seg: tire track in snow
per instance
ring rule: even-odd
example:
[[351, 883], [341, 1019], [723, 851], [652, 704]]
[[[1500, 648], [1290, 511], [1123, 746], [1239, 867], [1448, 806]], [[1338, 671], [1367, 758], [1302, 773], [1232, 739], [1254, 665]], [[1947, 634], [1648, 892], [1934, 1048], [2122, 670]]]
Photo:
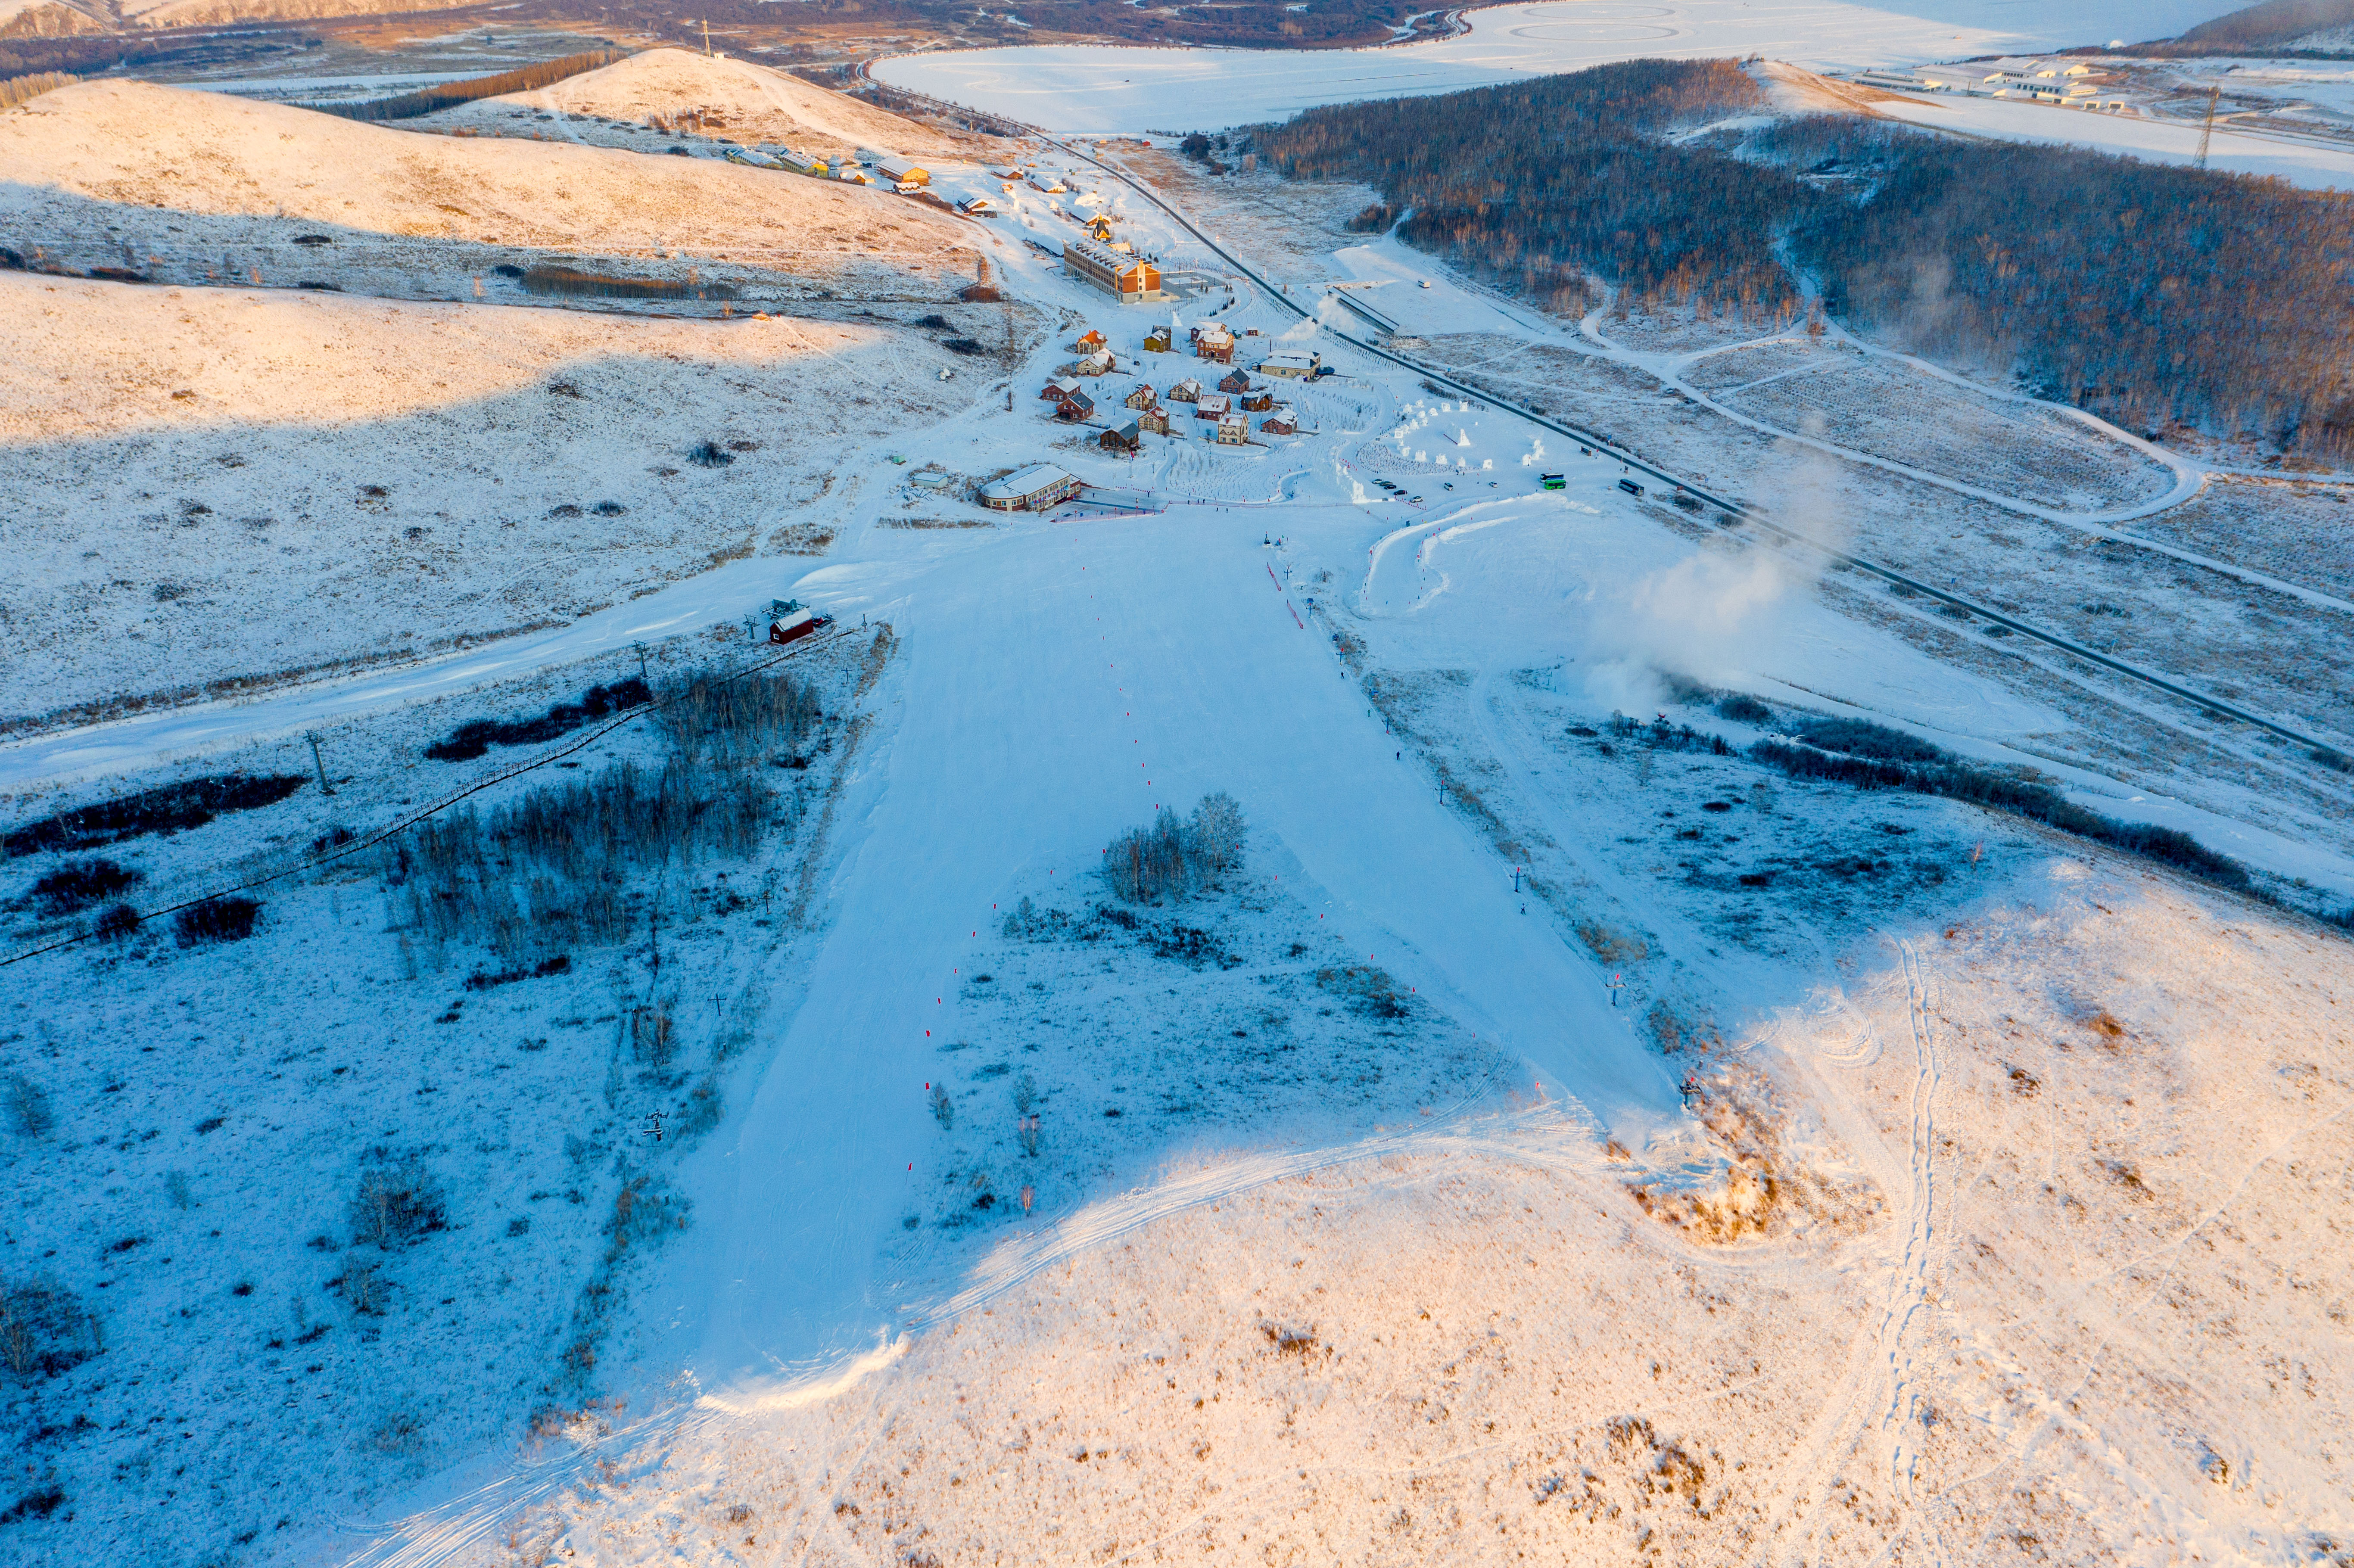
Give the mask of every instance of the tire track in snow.
[[[1851, 1340], [1836, 1392], [1794, 1453], [1789, 1484], [1772, 1506], [1754, 1562], [1812, 1561], [1819, 1555], [1818, 1520], [1827, 1493], [1866, 1436], [1876, 1435], [1889, 1446], [1892, 1495], [1907, 1514], [1918, 1514], [1911, 1470], [1918, 1457], [1903, 1437], [1907, 1423], [1918, 1419], [1920, 1394], [1913, 1345], [1945, 1243], [1935, 1211], [1938, 1195], [1935, 1109], [1944, 1068], [1928, 1015], [1930, 981], [1914, 948], [1899, 940], [1915, 1063], [1904, 1151], [1903, 1243], [1878, 1292], [1878, 1310], [1868, 1314]], [[1858, 1066], [1877, 1061], [1882, 1048], [1866, 1022], [1860, 1048], [1817, 1059], [1817, 1066]], [[1932, 1531], [1931, 1556], [1943, 1562], [1943, 1542]], [[1890, 1544], [1921, 1525], [1917, 1517], [1908, 1520]], [[1777, 1546], [1776, 1539], [1795, 1527], [1796, 1539]]]
[[1930, 984], [1918, 952], [1909, 941], [1898, 940], [1908, 991], [1908, 1019], [1914, 1045], [1915, 1068], [1907, 1151], [1910, 1178], [1904, 1249], [1890, 1289], [1878, 1332], [1877, 1348], [1887, 1384], [1878, 1430], [1889, 1441], [1892, 1491], [1914, 1520], [1909, 1527], [1926, 1531], [1934, 1562], [1943, 1563], [1943, 1542], [1932, 1518], [1925, 1518], [1914, 1485], [1920, 1456], [1910, 1434], [1918, 1426], [1922, 1396], [1915, 1361], [1918, 1323], [1927, 1308], [1931, 1280], [1944, 1249], [1945, 1228], [1937, 1221], [1936, 1097], [1942, 1084], [1943, 1065], [1930, 1016]]

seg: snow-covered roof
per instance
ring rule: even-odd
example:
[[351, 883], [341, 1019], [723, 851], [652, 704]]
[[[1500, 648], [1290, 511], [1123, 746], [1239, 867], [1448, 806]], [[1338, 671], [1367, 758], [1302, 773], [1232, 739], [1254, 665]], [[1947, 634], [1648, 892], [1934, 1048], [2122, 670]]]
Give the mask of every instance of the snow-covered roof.
[[1023, 468], [981, 486], [980, 493], [984, 500], [1001, 500], [1018, 499], [1041, 493], [1070, 480], [1071, 476], [1064, 471], [1048, 464], [1037, 464]]
[[1065, 242], [1064, 250], [1066, 255], [1076, 255], [1088, 260], [1108, 272], [1121, 273], [1140, 265], [1150, 265], [1145, 258], [1130, 254], [1115, 252], [1089, 239], [1073, 238]]

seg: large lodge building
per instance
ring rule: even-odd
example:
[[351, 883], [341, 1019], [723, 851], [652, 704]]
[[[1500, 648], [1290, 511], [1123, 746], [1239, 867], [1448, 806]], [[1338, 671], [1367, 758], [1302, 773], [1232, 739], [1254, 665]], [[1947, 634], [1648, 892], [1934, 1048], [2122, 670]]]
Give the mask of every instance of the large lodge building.
[[1163, 299], [1161, 270], [1149, 260], [1114, 251], [1089, 240], [1072, 238], [1063, 242], [1063, 260], [1070, 273], [1114, 295], [1121, 303], [1155, 302]]

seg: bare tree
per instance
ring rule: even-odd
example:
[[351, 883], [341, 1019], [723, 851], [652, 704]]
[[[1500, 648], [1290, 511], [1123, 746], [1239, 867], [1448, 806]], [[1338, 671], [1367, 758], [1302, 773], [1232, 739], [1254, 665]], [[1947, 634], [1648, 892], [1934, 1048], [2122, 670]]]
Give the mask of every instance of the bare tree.
[[1230, 795], [1221, 791], [1204, 796], [1193, 812], [1189, 833], [1190, 846], [1196, 863], [1212, 874], [1221, 874], [1239, 866], [1243, 856], [1246, 824], [1239, 806]]
[[1222, 792], [1202, 798], [1188, 823], [1164, 806], [1150, 827], [1132, 829], [1117, 837], [1105, 852], [1105, 874], [1116, 895], [1129, 903], [1177, 902], [1197, 889], [1214, 885], [1223, 873], [1240, 864], [1246, 827], [1240, 809], [1231, 797]]

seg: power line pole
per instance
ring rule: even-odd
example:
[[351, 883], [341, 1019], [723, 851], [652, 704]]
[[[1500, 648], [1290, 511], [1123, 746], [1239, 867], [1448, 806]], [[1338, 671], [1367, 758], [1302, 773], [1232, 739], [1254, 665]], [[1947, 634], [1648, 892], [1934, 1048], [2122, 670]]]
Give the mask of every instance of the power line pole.
[[2211, 93], [2194, 165], [2203, 171], [2208, 165], [2210, 147], [2220, 90], [2220, 79], [2211, 84]]
[[711, 51], [708, 21], [707, 17], [701, 20], [702, 24], [706, 57], [711, 57]]
[[314, 765], [323, 795], [333, 796], [334, 792], [329, 783], [323, 769], [320, 748], [320, 736], [317, 731], [305, 731], [305, 736], [313, 754]]

